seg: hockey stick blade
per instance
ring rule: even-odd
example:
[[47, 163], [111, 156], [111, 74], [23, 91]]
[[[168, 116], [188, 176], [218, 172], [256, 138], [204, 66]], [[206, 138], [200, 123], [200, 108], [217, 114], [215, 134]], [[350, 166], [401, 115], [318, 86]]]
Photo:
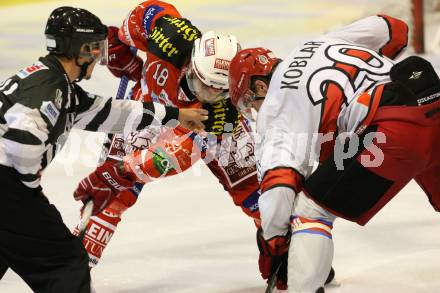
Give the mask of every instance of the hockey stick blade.
[[83, 210], [80, 222], [78, 225], [78, 228], [79, 232], [78, 237], [81, 241], [84, 239], [86, 231], [86, 229], [92, 215], [94, 205], [92, 200], [89, 200], [85, 205]]

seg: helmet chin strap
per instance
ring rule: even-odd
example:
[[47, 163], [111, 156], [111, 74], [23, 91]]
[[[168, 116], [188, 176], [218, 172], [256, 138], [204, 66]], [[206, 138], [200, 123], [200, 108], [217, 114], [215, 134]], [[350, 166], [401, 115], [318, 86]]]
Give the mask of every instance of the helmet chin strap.
[[75, 62], [77, 66], [81, 68], [80, 74], [79, 74], [78, 78], [73, 81], [75, 82], [79, 82], [86, 76], [88, 67], [93, 63], [93, 59], [92, 62], [85, 62], [84, 64], [80, 65], [78, 61], [79, 56], [78, 58], [75, 58]]

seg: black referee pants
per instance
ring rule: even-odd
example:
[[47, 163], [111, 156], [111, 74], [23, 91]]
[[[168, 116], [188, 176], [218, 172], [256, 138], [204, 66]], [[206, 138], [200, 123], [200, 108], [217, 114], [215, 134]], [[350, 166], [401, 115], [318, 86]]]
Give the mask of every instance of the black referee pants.
[[90, 293], [90, 275], [88, 265], [88, 256], [82, 244], [69, 230], [65, 225], [58, 210], [48, 200], [42, 193], [41, 188], [35, 189], [28, 188], [19, 181], [17, 173], [14, 169], [0, 166], [0, 270], [8, 267], [18, 274], [36, 293]]

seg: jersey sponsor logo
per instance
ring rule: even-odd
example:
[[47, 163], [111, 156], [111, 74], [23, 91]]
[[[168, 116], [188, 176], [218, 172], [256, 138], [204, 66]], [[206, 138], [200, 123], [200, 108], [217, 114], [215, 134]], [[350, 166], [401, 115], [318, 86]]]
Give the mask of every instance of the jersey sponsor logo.
[[160, 175], [166, 174], [167, 173], [171, 170], [175, 169], [175, 167], [173, 164], [166, 151], [162, 150], [164, 149], [157, 148], [152, 152], [153, 156], [153, 164]]
[[177, 31], [183, 39], [184, 40], [191, 43], [198, 38], [202, 36], [199, 30], [195, 27], [187, 20], [181, 18], [175, 17], [166, 17], [166, 16], [162, 18], [170, 23], [173, 26], [177, 29]]
[[158, 24], [152, 29], [147, 46], [147, 51], [164, 60], [172, 64], [177, 68], [181, 68], [183, 61], [181, 54], [187, 52], [187, 50], [192, 48], [194, 40], [200, 36], [200, 32], [187, 20], [178, 18], [164, 16], [160, 18], [160, 25]]
[[150, 34], [153, 20], [155, 16], [159, 13], [164, 10], [164, 8], [158, 5], [151, 5], [145, 11], [143, 18], [143, 26], [147, 33], [148, 34]]
[[216, 50], [215, 49], [215, 40], [214, 38], [210, 38], [210, 39], [205, 40], [205, 56], [210, 56], [215, 55]]
[[[113, 235], [113, 231], [110, 230], [98, 224], [93, 222], [87, 232], [87, 236], [88, 236], [92, 239], [99, 242], [104, 245], [108, 244], [111, 239]], [[93, 253], [96, 255], [101, 255], [101, 253]], [[90, 251], [95, 252], [92, 248]]]
[[120, 191], [123, 191], [125, 188], [118, 183], [111, 175], [111, 174], [106, 171], [102, 173], [102, 175], [107, 181], [111, 186]]
[[[170, 37], [168, 37], [169, 33], [165, 32], [162, 28], [155, 27], [152, 32], [149, 38], [149, 40], [157, 44], [158, 49], [167, 56], [171, 58], [174, 55], [178, 55], [179, 51], [176, 45], [175, 45], [171, 42], [169, 42]], [[150, 51], [154, 53], [153, 49]]]
[[218, 58], [215, 59], [214, 68], [222, 70], [229, 70], [230, 64], [230, 62], [231, 61], [219, 58]]
[[59, 110], [57, 108], [53, 102], [44, 101], [42, 104], [42, 106], [40, 108], [40, 112], [45, 115], [52, 125], [53, 126], [55, 126], [56, 123], [60, 114]]
[[44, 63], [38, 61], [33, 65], [23, 69], [18, 72], [17, 75], [19, 78], [23, 79], [27, 77], [32, 74], [41, 70], [48, 69], [48, 67], [43, 64]]

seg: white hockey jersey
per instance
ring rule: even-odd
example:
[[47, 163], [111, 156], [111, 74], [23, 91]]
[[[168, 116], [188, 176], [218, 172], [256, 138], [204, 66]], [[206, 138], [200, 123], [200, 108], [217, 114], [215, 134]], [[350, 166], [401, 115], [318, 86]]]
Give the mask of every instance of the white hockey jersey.
[[258, 141], [257, 146], [257, 157], [259, 165], [259, 175], [263, 192], [279, 186], [289, 187], [298, 192], [301, 187], [301, 182], [311, 174], [315, 167], [329, 156], [333, 149], [334, 137], [339, 133], [346, 132], [350, 133], [361, 132], [368, 124], [378, 106], [379, 100], [375, 92], [377, 85], [389, 82], [389, 72], [393, 64], [393, 60], [406, 48], [408, 28], [404, 22], [388, 16], [380, 15], [362, 19], [338, 30], [313, 39], [294, 49], [284, 61], [279, 64], [272, 77], [267, 95], [259, 112], [257, 122]]

